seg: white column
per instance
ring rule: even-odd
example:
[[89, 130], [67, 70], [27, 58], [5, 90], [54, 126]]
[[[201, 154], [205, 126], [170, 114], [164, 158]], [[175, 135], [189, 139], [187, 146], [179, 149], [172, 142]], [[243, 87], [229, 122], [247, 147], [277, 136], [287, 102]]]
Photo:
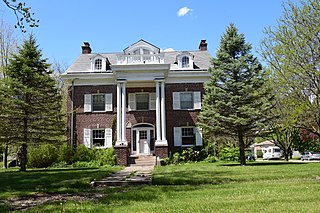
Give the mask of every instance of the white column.
[[161, 114], [160, 107], [160, 98], [159, 83], [160, 82], [156, 81], [156, 139], [157, 141], [161, 141], [161, 117], [160, 112]]
[[122, 140], [121, 135], [121, 84], [119, 83], [117, 83], [117, 141], [121, 141]]
[[163, 80], [161, 83], [161, 126], [162, 140], [165, 141], [166, 141], [166, 123], [165, 106], [165, 87], [164, 89], [165, 85]]
[[122, 87], [122, 102], [121, 107], [122, 105], [122, 111], [121, 115], [122, 117], [121, 121], [122, 129], [121, 133], [122, 139], [121, 139], [124, 143], [126, 140], [126, 84], [127, 83], [123, 82]]

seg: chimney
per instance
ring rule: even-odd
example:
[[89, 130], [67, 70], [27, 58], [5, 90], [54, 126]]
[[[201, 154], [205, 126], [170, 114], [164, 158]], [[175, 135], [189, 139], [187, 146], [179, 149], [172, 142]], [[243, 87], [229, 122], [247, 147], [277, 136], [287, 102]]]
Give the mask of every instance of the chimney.
[[200, 44], [199, 45], [199, 50], [202, 51], [207, 51], [207, 45], [206, 40], [201, 40]]
[[92, 50], [90, 47], [90, 46], [89, 42], [84, 42], [84, 44], [85, 45], [81, 46], [82, 50], [82, 54], [90, 54]]

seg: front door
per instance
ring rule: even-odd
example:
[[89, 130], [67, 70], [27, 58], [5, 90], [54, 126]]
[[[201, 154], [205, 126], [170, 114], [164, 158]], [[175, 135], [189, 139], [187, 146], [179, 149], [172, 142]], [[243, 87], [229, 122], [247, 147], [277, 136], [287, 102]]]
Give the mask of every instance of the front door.
[[153, 152], [154, 142], [154, 133], [153, 128], [134, 128], [132, 131], [132, 144], [131, 146], [132, 154], [150, 154]]
[[150, 138], [148, 134], [148, 130], [140, 130], [139, 133], [139, 143], [138, 141], [139, 147], [139, 153], [142, 154], [150, 154], [150, 150], [149, 143], [150, 139], [148, 138]]

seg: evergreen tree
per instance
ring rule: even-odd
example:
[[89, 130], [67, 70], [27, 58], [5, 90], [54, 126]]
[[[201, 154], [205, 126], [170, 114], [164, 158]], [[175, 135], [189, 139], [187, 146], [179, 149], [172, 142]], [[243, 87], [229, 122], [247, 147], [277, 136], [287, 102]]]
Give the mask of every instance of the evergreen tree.
[[266, 129], [266, 125], [271, 117], [268, 112], [272, 106], [273, 97], [270, 92], [267, 82], [267, 76], [261, 65], [255, 57], [250, 53], [251, 49], [251, 45], [245, 42], [244, 34], [239, 34], [237, 29], [234, 24], [230, 24], [222, 38], [220, 44], [216, 57], [212, 59], [212, 63], [213, 67], [209, 70], [211, 77], [210, 81], [205, 86], [205, 94], [203, 100], [203, 106], [200, 115], [200, 126], [202, 127], [205, 138], [209, 140], [216, 136], [227, 136], [237, 139], [240, 149], [240, 161], [241, 165], [246, 165], [245, 153], [246, 141], [262, 134]]
[[8, 80], [3, 82], [2, 88], [6, 88], [1, 92], [6, 94], [2, 98], [2, 107], [0, 115], [2, 120], [10, 127], [5, 130], [6, 133], [1, 132], [0, 138], [4, 138], [15, 143], [21, 144], [21, 155], [20, 170], [26, 171], [26, 164], [27, 144], [44, 143], [57, 143], [62, 137], [65, 126], [62, 120], [61, 107], [61, 95], [57, 86], [57, 82], [51, 77], [52, 73], [46, 59], [42, 58], [41, 50], [38, 49], [35, 38], [31, 35], [24, 43], [17, 54], [13, 56], [7, 69], [7, 74]]

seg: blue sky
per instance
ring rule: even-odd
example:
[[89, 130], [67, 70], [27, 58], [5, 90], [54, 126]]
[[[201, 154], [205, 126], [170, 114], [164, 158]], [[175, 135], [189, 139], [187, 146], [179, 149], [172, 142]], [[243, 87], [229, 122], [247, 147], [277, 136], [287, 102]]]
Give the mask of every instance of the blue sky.
[[[140, 0], [125, 0], [121, 1], [103, 0], [88, 1], [80, 0], [63, 0], [45, 1], [29, 0], [27, 3], [40, 21], [40, 27], [33, 29], [28, 29], [28, 32], [33, 32], [36, 37], [45, 57], [67, 65], [71, 64], [80, 55], [83, 41], [89, 41], [94, 52], [120, 52], [125, 48], [138, 40], [143, 39], [163, 49], [172, 48], [176, 50], [196, 50], [201, 39], [207, 39], [209, 52], [214, 56], [219, 45], [221, 36], [231, 22], [235, 23], [240, 32], [245, 34], [246, 40], [253, 45], [253, 50], [257, 49], [260, 41], [264, 36], [263, 29], [268, 26], [275, 26], [277, 19], [282, 15], [282, 0], [164, 0], [160, 1]], [[16, 21], [11, 11], [0, 5], [0, 18], [13, 25]], [[177, 14], [182, 7], [185, 13]]]

